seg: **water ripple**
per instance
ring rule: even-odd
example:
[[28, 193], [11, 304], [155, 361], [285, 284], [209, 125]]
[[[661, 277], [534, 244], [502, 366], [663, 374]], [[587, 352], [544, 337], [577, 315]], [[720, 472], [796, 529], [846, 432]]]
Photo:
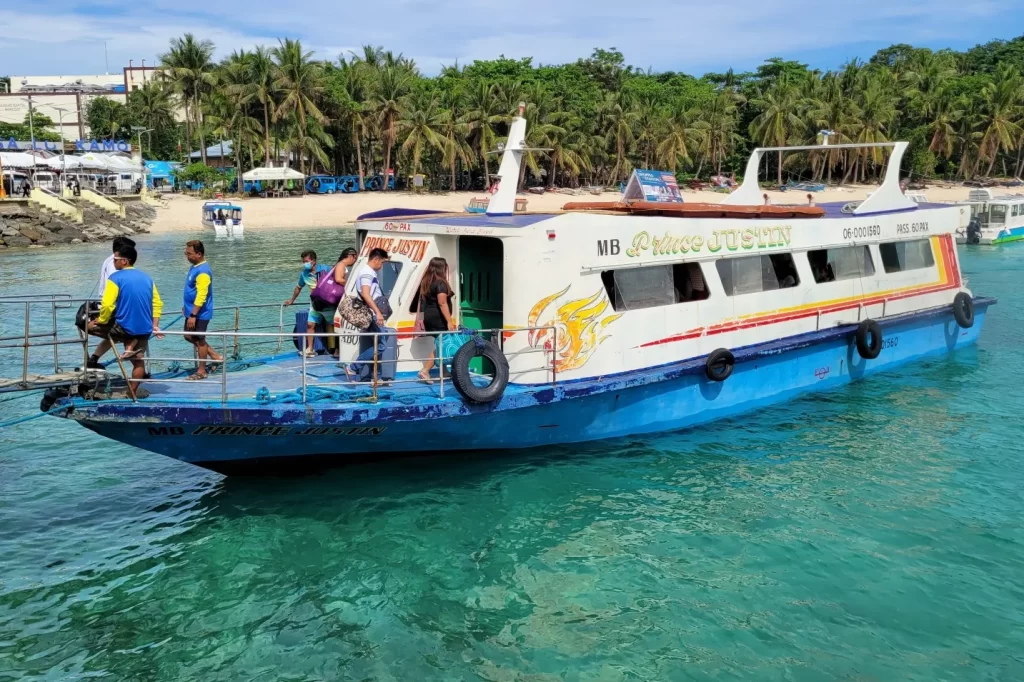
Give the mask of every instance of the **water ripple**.
[[[267, 481], [226, 479], [102, 439], [64, 422], [46, 419], [0, 435], [0, 680], [321, 680], [470, 679], [493, 680], [983, 680], [1024, 679], [1024, 591], [1018, 573], [1024, 561], [1024, 470], [1016, 440], [1024, 304], [1012, 298], [1024, 269], [1024, 249], [964, 251], [964, 269], [977, 291], [1003, 297], [991, 312], [980, 346], [838, 390], [687, 432], [510, 454], [481, 453], [405, 461], [385, 468], [363, 464], [307, 478]], [[288, 296], [295, 268], [282, 255], [311, 245], [332, 253], [342, 244], [330, 230], [266, 235], [212, 246], [220, 298]], [[101, 252], [53, 250], [44, 269], [38, 254], [11, 257], [0, 275], [0, 295], [14, 290], [8, 272], [26, 272], [30, 280], [91, 269]], [[169, 292], [182, 273], [175, 239], [151, 236], [141, 250]], [[32, 399], [3, 405], [12, 414], [32, 413]]]

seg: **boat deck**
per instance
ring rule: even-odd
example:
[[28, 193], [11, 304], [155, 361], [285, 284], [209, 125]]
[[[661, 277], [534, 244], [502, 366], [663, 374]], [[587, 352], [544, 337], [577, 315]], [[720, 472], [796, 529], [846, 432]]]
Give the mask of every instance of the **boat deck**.
[[[219, 371], [209, 374], [205, 380], [188, 381], [192, 369], [156, 374], [153, 380], [143, 381], [142, 387], [150, 393], [140, 404], [174, 403], [195, 405], [227, 402], [233, 405], [288, 404], [302, 404], [303, 368], [302, 358], [292, 353], [240, 362], [230, 362], [225, 381]], [[415, 371], [397, 373], [394, 382], [378, 381], [376, 392], [370, 382], [361, 383], [349, 382], [344, 371], [332, 357], [324, 355], [307, 359], [305, 365], [306, 403], [356, 404], [372, 403], [378, 407], [465, 403], [449, 379], [444, 379], [443, 390], [435, 367], [431, 384], [418, 380]], [[506, 395], [528, 392], [533, 387], [510, 384], [506, 390]], [[112, 366], [113, 376], [120, 379], [116, 366]]]

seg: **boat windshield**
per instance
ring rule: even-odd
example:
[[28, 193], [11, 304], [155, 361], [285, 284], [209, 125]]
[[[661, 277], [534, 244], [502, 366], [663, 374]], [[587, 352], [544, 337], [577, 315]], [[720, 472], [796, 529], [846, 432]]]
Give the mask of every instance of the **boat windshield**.
[[1007, 212], [1007, 205], [1003, 204], [989, 204], [989, 210], [988, 223], [995, 225], [1000, 225], [1005, 224], [1005, 220]]

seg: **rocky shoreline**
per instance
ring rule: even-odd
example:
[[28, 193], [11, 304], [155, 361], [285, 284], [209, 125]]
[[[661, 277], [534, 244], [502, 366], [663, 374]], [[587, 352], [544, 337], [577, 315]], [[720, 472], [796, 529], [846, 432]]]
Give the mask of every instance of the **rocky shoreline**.
[[149, 205], [134, 202], [125, 204], [126, 218], [122, 219], [90, 204], [80, 204], [84, 215], [84, 224], [79, 224], [31, 204], [0, 204], [0, 250], [12, 248], [36, 248], [55, 245], [102, 241], [108, 241], [117, 236], [147, 233], [156, 215], [156, 209]]

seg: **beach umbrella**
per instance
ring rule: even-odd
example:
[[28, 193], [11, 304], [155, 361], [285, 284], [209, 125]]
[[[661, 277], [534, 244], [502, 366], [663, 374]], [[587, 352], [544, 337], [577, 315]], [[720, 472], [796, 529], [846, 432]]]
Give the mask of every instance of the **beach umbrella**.
[[249, 182], [254, 181], [295, 180], [303, 180], [306, 176], [299, 172], [293, 169], [284, 167], [257, 167], [243, 174], [243, 181]]

